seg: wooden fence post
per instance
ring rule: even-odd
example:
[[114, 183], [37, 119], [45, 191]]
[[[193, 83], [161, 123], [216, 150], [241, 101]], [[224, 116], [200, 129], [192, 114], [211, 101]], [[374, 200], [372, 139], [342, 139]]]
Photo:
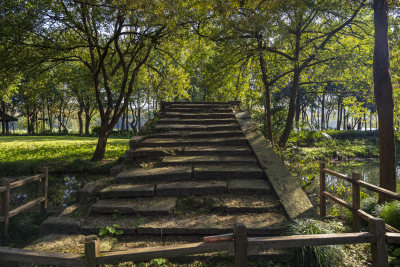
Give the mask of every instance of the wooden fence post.
[[41, 201], [41, 212], [44, 213], [47, 211], [48, 201], [48, 168], [46, 167], [44, 167], [43, 170], [44, 179], [42, 185], [42, 197], [46, 198], [45, 199], [42, 203]]
[[85, 265], [89, 267], [93, 267], [100, 266], [96, 264], [96, 259], [100, 253], [99, 248], [99, 238], [95, 236], [87, 236], [85, 240]]
[[380, 267], [384, 267], [389, 266], [388, 261], [388, 254], [385, 234], [386, 230], [385, 229], [385, 222], [383, 219], [377, 218], [370, 218], [369, 221], [369, 231], [374, 234], [376, 238], [376, 242], [372, 243], [371, 242], [371, 246], [372, 266]]
[[[359, 217], [357, 212], [356, 211], [360, 209], [360, 186], [359, 184], [354, 182], [353, 184], [352, 182], [352, 206], [354, 210], [352, 213], [353, 215], [353, 231], [355, 232], [359, 232], [361, 229], [361, 222], [360, 217]], [[352, 173], [352, 178], [355, 182], [356, 181], [361, 179], [361, 175], [358, 173]]]
[[320, 215], [321, 217], [325, 217], [326, 215], [326, 198], [323, 194], [323, 193], [326, 189], [326, 174], [322, 171], [325, 167], [325, 163], [321, 161], [320, 166]]
[[10, 179], [7, 179], [7, 178], [3, 180], [3, 187], [4, 185], [6, 190], [3, 192], [1, 192], [1, 204], [0, 215], [3, 216], [4, 220], [3, 222], [4, 232], [5, 236], [8, 236], [9, 216], [9, 208], [10, 188]]
[[235, 267], [248, 267], [248, 261], [247, 250], [248, 246], [247, 237], [247, 230], [244, 224], [240, 223], [235, 223], [234, 228], [234, 255]]

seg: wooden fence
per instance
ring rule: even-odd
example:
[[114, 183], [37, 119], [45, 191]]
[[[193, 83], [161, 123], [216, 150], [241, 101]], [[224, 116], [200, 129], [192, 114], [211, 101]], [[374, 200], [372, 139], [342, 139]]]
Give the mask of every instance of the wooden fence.
[[[224, 241], [191, 243], [190, 244], [156, 247], [138, 248], [121, 251], [99, 252], [99, 239], [95, 236], [88, 237], [85, 242], [85, 254], [75, 254], [48, 252], [43, 252], [5, 247], [0, 247], [0, 259], [4, 261], [10, 261], [30, 264], [34, 263], [38, 264], [70, 266], [86, 266], [90, 267], [97, 266], [104, 264], [116, 264], [122, 262], [139, 262], [146, 261], [157, 258], [166, 258], [171, 259], [189, 255], [205, 253], [233, 251], [234, 255], [235, 267], [248, 267], [248, 250], [259, 249], [284, 248], [290, 248], [306, 246], [317, 246], [347, 244], [366, 243], [371, 243], [371, 253], [373, 266], [388, 266], [387, 243], [392, 244], [400, 244], [400, 234], [396, 233], [385, 233], [385, 225], [383, 219], [373, 218], [369, 220], [369, 232], [334, 234], [305, 235], [263, 237], [247, 237], [247, 228], [242, 224], [238, 223], [234, 225], [234, 233], [222, 236]], [[209, 238], [206, 240], [221, 239], [217, 237], [215, 238]]]
[[[351, 211], [353, 215], [353, 231], [356, 232], [360, 231], [361, 225], [360, 219], [368, 220], [375, 217], [367, 213], [360, 209], [360, 187], [364, 187], [368, 190], [381, 194], [391, 199], [396, 200], [400, 200], [400, 195], [396, 193], [371, 184], [361, 180], [361, 175], [357, 173], [352, 173], [352, 177], [347, 176], [325, 168], [325, 163], [320, 163], [320, 216], [322, 217], [326, 216], [326, 200], [327, 198], [344, 207], [345, 207]], [[341, 199], [326, 191], [326, 174], [328, 174], [351, 183], [352, 185], [352, 205]], [[391, 226], [386, 224], [385, 227], [387, 231], [400, 233], [400, 231], [395, 228]]]
[[[44, 213], [47, 209], [48, 202], [47, 198], [48, 194], [48, 168], [45, 167], [42, 174], [35, 175], [24, 179], [13, 182], [10, 182], [10, 179], [3, 179], [3, 186], [0, 186], [0, 195], [1, 199], [0, 208], [0, 223], [3, 223], [3, 230], [6, 237], [8, 234], [9, 219], [14, 216], [36, 205], [41, 204], [41, 209]], [[41, 197], [39, 197], [20, 206], [11, 210], [9, 205], [10, 199], [10, 190], [35, 181], [42, 180], [42, 193]]]

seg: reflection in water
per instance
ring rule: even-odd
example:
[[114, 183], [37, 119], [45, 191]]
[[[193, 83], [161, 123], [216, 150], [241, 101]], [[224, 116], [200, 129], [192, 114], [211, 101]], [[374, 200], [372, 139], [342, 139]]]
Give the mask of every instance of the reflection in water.
[[[78, 193], [80, 188], [82, 188], [85, 183], [96, 180], [100, 179], [105, 178], [105, 176], [97, 175], [57, 175], [55, 176], [49, 176], [49, 183], [48, 192], [49, 206], [67, 206], [76, 203], [78, 200]], [[11, 208], [19, 206], [27, 202], [37, 198], [41, 195], [41, 187], [39, 182], [34, 182], [15, 189], [12, 189], [10, 195], [10, 204]]]

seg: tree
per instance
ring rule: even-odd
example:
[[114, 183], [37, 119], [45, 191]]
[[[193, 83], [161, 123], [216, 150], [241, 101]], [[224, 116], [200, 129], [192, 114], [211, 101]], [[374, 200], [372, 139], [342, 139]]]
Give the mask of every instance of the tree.
[[[374, 91], [378, 114], [379, 132], [380, 164], [380, 187], [396, 192], [396, 161], [395, 152], [393, 116], [394, 105], [393, 100], [393, 92], [391, 80], [388, 37], [388, 4], [386, 0], [374, 0], [373, 6], [374, 10], [375, 39], [374, 58]], [[380, 203], [386, 200], [385, 196], [380, 195], [379, 199]]]

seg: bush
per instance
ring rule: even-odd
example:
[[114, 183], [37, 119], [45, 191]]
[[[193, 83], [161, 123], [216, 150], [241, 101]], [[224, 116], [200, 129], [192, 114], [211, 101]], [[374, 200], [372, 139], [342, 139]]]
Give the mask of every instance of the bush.
[[[298, 265], [303, 266], [333, 266], [342, 263], [344, 254], [341, 246], [334, 245], [336, 246], [324, 246], [302, 247], [293, 249]], [[299, 235], [322, 234], [327, 234], [332, 233], [339, 232], [343, 231], [343, 226], [339, 223], [334, 222], [330, 223], [325, 223], [321, 221], [310, 219], [303, 219], [299, 220], [295, 220], [290, 224], [288, 225], [287, 229], [284, 234], [287, 235]]]
[[386, 223], [398, 229], [400, 229], [400, 219], [399, 221], [400, 215], [400, 202], [398, 201], [392, 201], [394, 202], [389, 202], [381, 205], [377, 205], [376, 209], [376, 213], [380, 218], [384, 219]]

